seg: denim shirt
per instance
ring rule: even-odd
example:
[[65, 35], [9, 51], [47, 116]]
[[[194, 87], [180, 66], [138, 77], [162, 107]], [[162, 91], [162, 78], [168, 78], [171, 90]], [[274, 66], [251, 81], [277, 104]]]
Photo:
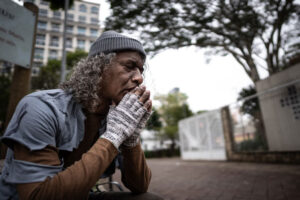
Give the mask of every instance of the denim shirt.
[[[39, 150], [44, 148], [48, 145], [56, 146], [59, 150], [71, 151], [78, 147], [84, 136], [84, 125], [85, 115], [83, 114], [81, 105], [75, 101], [71, 94], [59, 89], [34, 92], [24, 97], [19, 103], [1, 141], [9, 146], [0, 179], [0, 199], [19, 199], [16, 189], [16, 184], [38, 182], [44, 181], [48, 177], [52, 177], [59, 172], [63, 170], [63, 160], [60, 166], [50, 166], [24, 161], [14, 159], [14, 154], [12, 146], [12, 142], [18, 142], [25, 146], [31, 150]], [[98, 134], [101, 134], [105, 131], [100, 129]]]

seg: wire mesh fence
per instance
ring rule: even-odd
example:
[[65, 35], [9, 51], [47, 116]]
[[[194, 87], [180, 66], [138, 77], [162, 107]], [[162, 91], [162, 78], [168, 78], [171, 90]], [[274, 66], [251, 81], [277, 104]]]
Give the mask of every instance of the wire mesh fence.
[[181, 150], [181, 154], [182, 158], [187, 159], [197, 159], [222, 160], [226, 159], [224, 138], [222, 125], [221, 114], [221, 110], [216, 110], [208, 112], [188, 118], [179, 122], [179, 131]]

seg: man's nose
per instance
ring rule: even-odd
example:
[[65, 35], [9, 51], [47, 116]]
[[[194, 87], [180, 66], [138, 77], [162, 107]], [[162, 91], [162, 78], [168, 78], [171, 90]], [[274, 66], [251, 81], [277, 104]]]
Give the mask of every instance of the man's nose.
[[138, 85], [139, 85], [143, 82], [143, 78], [142, 73], [138, 70], [137, 69], [133, 75], [132, 80], [132, 81], [136, 83]]

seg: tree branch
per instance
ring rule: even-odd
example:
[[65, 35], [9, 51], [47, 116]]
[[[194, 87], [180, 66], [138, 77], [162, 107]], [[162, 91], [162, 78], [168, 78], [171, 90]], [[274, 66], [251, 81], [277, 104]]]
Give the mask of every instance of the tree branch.
[[247, 69], [247, 66], [243, 63], [238, 54], [239, 53], [237, 53], [233, 50], [229, 49], [228, 47], [224, 46], [224, 49], [230, 53], [232, 54], [232, 55], [237, 61], [244, 69], [247, 74], [252, 80], [254, 82], [257, 80], [253, 80], [253, 79], [251, 75], [251, 70]]

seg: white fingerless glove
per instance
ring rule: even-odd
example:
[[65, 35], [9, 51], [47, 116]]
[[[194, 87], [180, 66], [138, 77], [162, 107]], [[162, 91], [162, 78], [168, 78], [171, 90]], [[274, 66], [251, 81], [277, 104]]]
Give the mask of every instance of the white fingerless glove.
[[128, 138], [132, 135], [138, 124], [147, 111], [145, 107], [139, 101], [137, 95], [131, 93], [127, 93], [116, 107], [111, 107], [107, 116], [107, 124], [106, 131], [100, 137], [108, 140], [118, 149], [121, 144]]
[[123, 145], [126, 147], [134, 147], [139, 143], [139, 139], [141, 131], [145, 128], [147, 122], [151, 115], [151, 114], [152, 113], [147, 111], [142, 118], [138, 124], [134, 132], [129, 138], [124, 141]]

